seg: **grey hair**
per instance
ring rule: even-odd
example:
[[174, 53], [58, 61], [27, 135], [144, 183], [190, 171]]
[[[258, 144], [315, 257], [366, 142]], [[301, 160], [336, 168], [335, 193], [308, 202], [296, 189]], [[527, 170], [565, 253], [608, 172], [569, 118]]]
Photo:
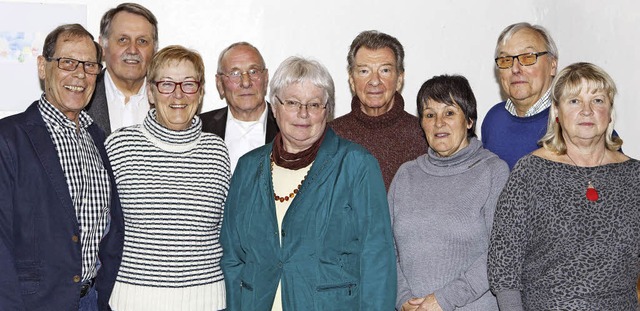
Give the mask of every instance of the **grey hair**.
[[308, 82], [324, 90], [326, 103], [327, 116], [329, 120], [332, 118], [335, 106], [335, 89], [333, 80], [328, 70], [321, 64], [317, 61], [297, 56], [291, 56], [283, 61], [274, 73], [270, 83], [270, 94], [269, 96], [271, 103], [278, 103], [275, 95], [280, 95], [283, 89], [295, 83]]
[[222, 74], [222, 62], [223, 58], [228, 51], [238, 46], [246, 46], [252, 48], [256, 52], [260, 59], [263, 71], [266, 67], [266, 65], [263, 57], [257, 48], [251, 44], [247, 42], [242, 41], [240, 42], [236, 42], [223, 49], [219, 55], [218, 59], [217, 68], [217, 72], [218, 74]]
[[535, 32], [540, 35], [544, 42], [546, 51], [548, 51], [552, 58], [557, 60], [559, 56], [557, 47], [554, 41], [548, 31], [543, 27], [539, 25], [533, 25], [529, 23], [525, 22], [517, 23], [508, 26], [503, 30], [499, 36], [496, 44], [495, 53], [494, 57], [498, 57], [500, 48], [503, 45], [516, 33], [521, 30], [525, 29], [529, 29]]
[[116, 14], [122, 12], [126, 12], [144, 17], [152, 26], [153, 28], [152, 38], [154, 42], [154, 52], [158, 50], [158, 36], [157, 19], [153, 13], [142, 5], [135, 3], [122, 3], [116, 7], [109, 10], [102, 16], [100, 24], [100, 35], [102, 39], [102, 45], [106, 47], [109, 35], [110, 36], [112, 21]]
[[374, 30], [362, 31], [351, 43], [347, 58], [348, 64], [348, 72], [351, 73], [355, 66], [355, 60], [356, 54], [361, 47], [363, 47], [374, 50], [386, 48], [390, 48], [393, 52], [396, 59], [396, 68], [399, 73], [404, 73], [404, 50], [402, 45], [398, 40], [398, 39], [390, 35]]

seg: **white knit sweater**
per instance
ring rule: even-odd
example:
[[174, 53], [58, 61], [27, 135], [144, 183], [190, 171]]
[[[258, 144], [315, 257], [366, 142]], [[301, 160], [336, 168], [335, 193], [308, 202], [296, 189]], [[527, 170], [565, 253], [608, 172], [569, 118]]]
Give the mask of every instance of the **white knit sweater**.
[[123, 259], [117, 278], [118, 282], [141, 286], [171, 288], [197, 286], [222, 281], [223, 275], [219, 265], [222, 249], [218, 241], [224, 205], [229, 186], [230, 172], [228, 152], [223, 140], [215, 135], [201, 132], [201, 120], [196, 116], [188, 130], [174, 131], [161, 126], [156, 120], [156, 111], [152, 108], [143, 124], [121, 129], [109, 136], [106, 143], [108, 155], [113, 169], [125, 219], [125, 241]]

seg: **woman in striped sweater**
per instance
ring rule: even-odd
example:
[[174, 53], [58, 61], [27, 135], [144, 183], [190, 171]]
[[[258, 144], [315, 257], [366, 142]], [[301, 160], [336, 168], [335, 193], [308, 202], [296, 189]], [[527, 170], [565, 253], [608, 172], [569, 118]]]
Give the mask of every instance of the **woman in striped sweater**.
[[147, 74], [147, 91], [150, 102], [155, 105], [142, 124], [121, 129], [110, 135], [107, 141], [107, 151], [113, 168], [125, 218], [125, 243], [122, 263], [110, 301], [111, 308], [116, 311], [172, 310], [207, 311], [220, 310], [226, 308], [224, 280], [219, 264], [222, 250], [218, 240], [224, 205], [229, 185], [230, 171], [227, 149], [221, 137], [201, 131], [201, 120], [195, 115], [204, 95], [204, 66], [200, 54], [180, 46], [168, 46], [154, 55]]

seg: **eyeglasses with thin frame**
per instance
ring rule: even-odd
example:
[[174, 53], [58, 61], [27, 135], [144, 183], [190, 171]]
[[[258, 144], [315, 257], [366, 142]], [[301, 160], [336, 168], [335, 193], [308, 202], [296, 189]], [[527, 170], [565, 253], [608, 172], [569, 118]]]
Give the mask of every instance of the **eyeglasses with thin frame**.
[[171, 94], [175, 91], [177, 86], [180, 86], [181, 91], [186, 94], [193, 94], [197, 93], [200, 87], [201, 83], [198, 81], [186, 81], [178, 82], [166, 80], [160, 81], [153, 81], [153, 83], [161, 94]]
[[260, 80], [262, 78], [262, 74], [267, 68], [260, 69], [254, 68], [252, 68], [246, 71], [236, 70], [226, 73], [219, 73], [217, 74], [226, 77], [230, 82], [235, 83], [240, 83], [244, 74], [247, 74], [250, 80], [255, 82]]
[[77, 69], [78, 65], [82, 64], [85, 73], [87, 74], [96, 75], [100, 73], [102, 69], [102, 65], [100, 63], [87, 61], [82, 61], [71, 58], [64, 57], [52, 58], [54, 57], [49, 57], [45, 59], [50, 62], [56, 61], [58, 68], [67, 71], [74, 71]]
[[318, 113], [326, 108], [326, 104], [323, 104], [315, 102], [308, 103], [304, 104], [300, 102], [289, 100], [282, 101], [276, 94], [276, 98], [282, 106], [284, 106], [285, 111], [292, 112], [296, 112], [300, 110], [303, 106], [306, 107], [308, 113], [313, 114]]
[[495, 61], [498, 68], [503, 69], [507, 69], [512, 67], [516, 58], [521, 66], [530, 66], [536, 64], [539, 56], [547, 55], [550, 52], [546, 51], [542, 52], [537, 52], [525, 53], [513, 56], [503, 56], [495, 58]]

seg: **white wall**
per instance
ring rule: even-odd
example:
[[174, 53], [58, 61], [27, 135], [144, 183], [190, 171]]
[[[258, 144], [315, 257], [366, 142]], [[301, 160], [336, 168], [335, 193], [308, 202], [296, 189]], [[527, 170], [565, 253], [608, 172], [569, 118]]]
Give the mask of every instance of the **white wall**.
[[[405, 86], [403, 92], [406, 102], [406, 110], [415, 114], [415, 96], [421, 84], [430, 77], [445, 73], [464, 74], [469, 80], [477, 97], [480, 123], [488, 109], [502, 98], [495, 74], [493, 59], [493, 52], [498, 34], [507, 25], [522, 21], [543, 25], [550, 31], [560, 49], [560, 68], [577, 61], [592, 62], [602, 67], [611, 75], [618, 85], [619, 93], [615, 103], [618, 114], [616, 129], [625, 141], [623, 148], [627, 154], [640, 159], [640, 138], [637, 134], [640, 124], [634, 121], [640, 114], [640, 106], [636, 102], [640, 97], [640, 39], [640, 2], [633, 0], [612, 0], [604, 2], [597, 0], [499, 0], [483, 1], [461, 0], [419, 1], [340, 0], [310, 1], [282, 0], [218, 0], [214, 1], [192, 0], [138, 0], [159, 18], [160, 45], [181, 44], [200, 51], [204, 57], [208, 80], [203, 111], [224, 106], [215, 89], [214, 80], [217, 58], [221, 49], [235, 41], [249, 41], [260, 49], [272, 74], [283, 59], [291, 55], [313, 57], [328, 67], [336, 84], [336, 117], [349, 111], [351, 97], [347, 81], [346, 56], [351, 40], [362, 30], [376, 29], [396, 36], [405, 47]], [[101, 14], [123, 1], [105, 0], [44, 0], [26, 2], [86, 4], [87, 8], [87, 27], [97, 38]]]

